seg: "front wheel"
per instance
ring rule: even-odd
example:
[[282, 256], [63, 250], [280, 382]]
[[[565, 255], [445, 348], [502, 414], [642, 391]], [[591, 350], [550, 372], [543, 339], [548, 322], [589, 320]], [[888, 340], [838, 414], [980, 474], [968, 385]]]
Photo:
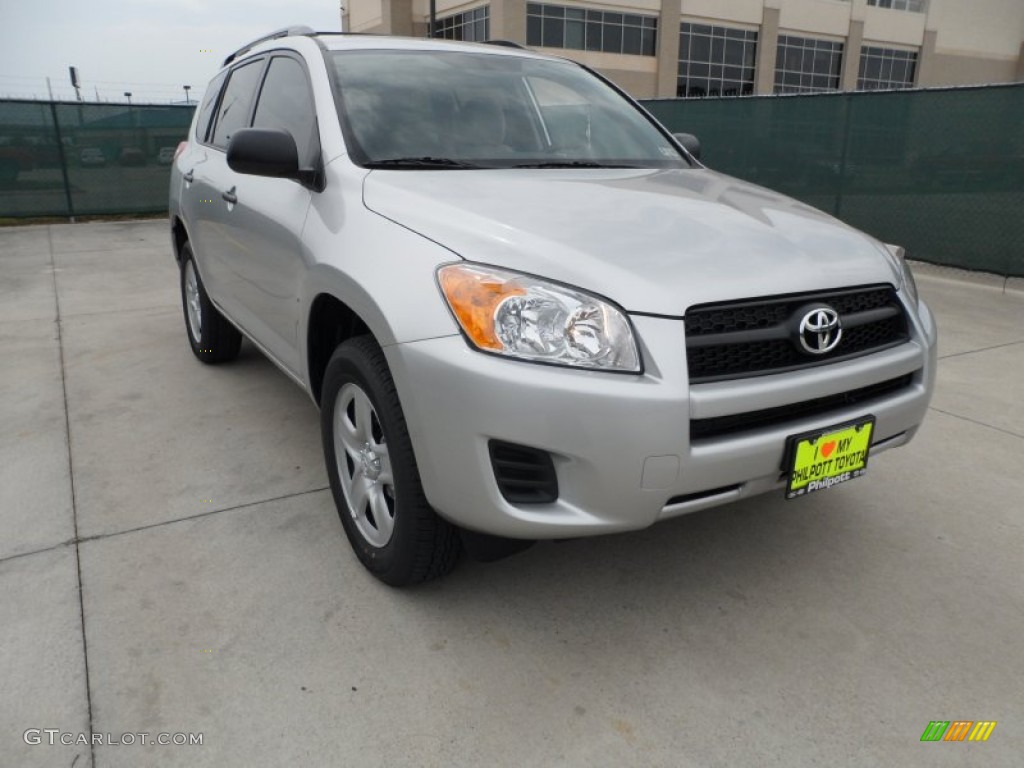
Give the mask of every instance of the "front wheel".
[[326, 464], [333, 496], [347, 537], [363, 565], [380, 580], [393, 586], [404, 586], [436, 578], [450, 572], [457, 563], [461, 547], [457, 529], [439, 517], [429, 505], [424, 494], [402, 409], [384, 354], [370, 336], [361, 336], [340, 344], [330, 359], [324, 376], [321, 405], [321, 428]]

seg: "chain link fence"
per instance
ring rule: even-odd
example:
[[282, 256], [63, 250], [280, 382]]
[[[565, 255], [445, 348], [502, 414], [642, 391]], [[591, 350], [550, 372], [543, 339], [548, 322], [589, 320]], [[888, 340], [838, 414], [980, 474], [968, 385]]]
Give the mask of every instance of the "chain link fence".
[[[1003, 275], [1024, 276], [1024, 88], [1023, 84], [958, 89], [715, 99], [651, 100], [643, 104], [671, 130], [695, 133], [702, 141], [704, 162], [713, 169], [780, 191], [824, 210], [885, 241], [904, 245], [912, 258]], [[0, 217], [68, 216], [165, 212], [169, 166], [177, 143], [185, 137], [195, 107], [0, 101]]]
[[704, 162], [712, 169], [777, 190], [828, 212], [886, 242], [904, 245], [912, 258], [1003, 275], [1024, 276], [1024, 84], [972, 88], [720, 99], [650, 100], [644, 105], [672, 131], [693, 133], [701, 139]]
[[77, 216], [111, 214], [155, 213], [167, 210], [169, 170], [176, 145], [185, 138], [195, 107], [0, 100], [0, 217]]

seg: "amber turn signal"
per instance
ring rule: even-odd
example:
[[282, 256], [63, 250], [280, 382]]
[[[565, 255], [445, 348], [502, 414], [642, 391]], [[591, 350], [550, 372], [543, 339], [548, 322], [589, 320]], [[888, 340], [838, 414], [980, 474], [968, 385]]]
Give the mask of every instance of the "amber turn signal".
[[501, 350], [504, 346], [495, 333], [494, 314], [503, 300], [511, 296], [525, 295], [526, 291], [513, 280], [500, 277], [468, 265], [455, 264], [444, 267], [438, 271], [440, 285], [449, 305], [466, 334], [477, 347], [489, 350]]

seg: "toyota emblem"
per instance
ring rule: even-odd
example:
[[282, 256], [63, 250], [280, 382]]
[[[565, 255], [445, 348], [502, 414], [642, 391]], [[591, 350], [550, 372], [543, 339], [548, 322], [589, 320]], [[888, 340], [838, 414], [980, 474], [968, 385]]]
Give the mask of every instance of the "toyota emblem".
[[835, 310], [829, 307], [816, 307], [805, 314], [800, 322], [798, 334], [801, 347], [810, 354], [819, 355], [825, 354], [836, 348], [840, 341], [842, 334], [842, 330], [839, 315]]

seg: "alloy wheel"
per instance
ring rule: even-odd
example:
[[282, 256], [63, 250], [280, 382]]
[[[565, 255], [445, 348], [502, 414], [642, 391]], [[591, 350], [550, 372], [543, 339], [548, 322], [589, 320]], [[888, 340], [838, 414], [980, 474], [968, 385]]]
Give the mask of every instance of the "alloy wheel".
[[389, 451], [378, 415], [365, 391], [356, 384], [349, 382], [342, 386], [338, 393], [334, 409], [334, 447], [339, 477], [350, 514], [362, 536], [374, 547], [381, 548], [387, 545], [392, 536], [395, 519], [395, 488]]

